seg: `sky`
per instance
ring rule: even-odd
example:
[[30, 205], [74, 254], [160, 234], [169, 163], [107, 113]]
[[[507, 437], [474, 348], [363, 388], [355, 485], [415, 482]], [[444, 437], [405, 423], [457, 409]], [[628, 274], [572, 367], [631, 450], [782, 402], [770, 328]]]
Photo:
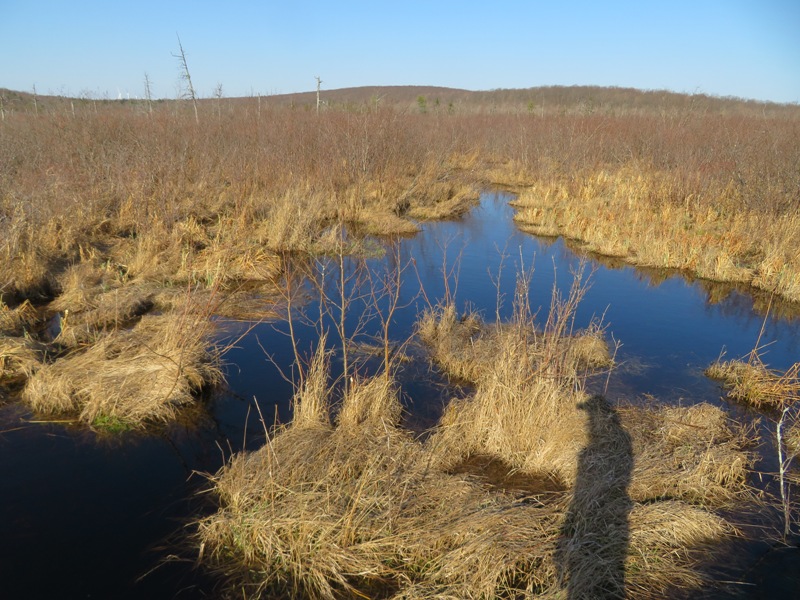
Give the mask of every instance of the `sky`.
[[543, 1], [535, 0], [444, 0], [298, 1], [110, 0], [104, 1], [0, 0], [0, 87], [43, 94], [102, 97], [144, 97], [145, 72], [149, 78], [153, 97], [174, 98], [181, 92], [177, 42], [179, 35], [197, 94], [210, 97], [220, 84], [225, 96], [265, 95], [314, 90], [319, 75], [323, 90], [366, 85], [431, 85], [480, 90], [558, 85], [600, 85], [737, 97], [778, 102], [800, 102], [800, 0]]

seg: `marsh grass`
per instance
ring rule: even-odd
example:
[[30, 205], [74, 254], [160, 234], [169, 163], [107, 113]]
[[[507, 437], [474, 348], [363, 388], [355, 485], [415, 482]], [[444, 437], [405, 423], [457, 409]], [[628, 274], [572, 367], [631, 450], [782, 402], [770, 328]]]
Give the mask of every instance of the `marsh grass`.
[[621, 597], [644, 598], [685, 595], [710, 584], [702, 567], [737, 530], [711, 508], [749, 498], [744, 476], [750, 460], [723, 414], [708, 406], [657, 411], [615, 408], [582, 392], [580, 382], [587, 365], [608, 365], [608, 352], [599, 351], [597, 328], [588, 332], [595, 340], [574, 350], [582, 335], [572, 332], [572, 314], [583, 289], [577, 284], [566, 298], [554, 293], [553, 317], [544, 329], [534, 328], [532, 314], [523, 298], [510, 323], [486, 325], [472, 313], [460, 317], [448, 303], [422, 315], [418, 329], [441, 369], [475, 385], [472, 397], [450, 402], [440, 423], [422, 442], [400, 427], [401, 411], [396, 384], [391, 377], [354, 378], [344, 390], [331, 381], [324, 336], [293, 398], [294, 422], [277, 430], [261, 450], [235, 456], [211, 481], [219, 510], [198, 522], [196, 540], [202, 562], [222, 576], [230, 596], [326, 598], [377, 596], [401, 599], [518, 597], [569, 598]]
[[700, 190], [680, 178], [680, 174], [640, 165], [585, 173], [573, 180], [540, 182], [522, 192], [514, 204], [519, 209], [514, 219], [523, 230], [550, 236], [563, 236], [579, 240], [587, 251], [620, 258], [637, 265], [680, 269], [714, 281], [741, 281], [792, 300], [800, 300], [800, 264], [791, 249], [800, 245], [800, 219], [795, 211], [788, 210], [776, 215], [746, 207], [740, 188], [724, 181]]
[[542, 559], [541, 545], [551, 544], [556, 515], [552, 509], [535, 502], [521, 504], [515, 496], [491, 494], [464, 476], [447, 475], [432, 469], [423, 445], [398, 427], [400, 408], [393, 382], [382, 377], [354, 384], [343, 400], [335, 426], [328, 419], [331, 397], [323, 351], [319, 351], [295, 402], [295, 421], [275, 435], [270, 443], [255, 453], [239, 455], [214, 480], [221, 505], [219, 512], [201, 521], [198, 534], [203, 558], [237, 584], [231, 586], [253, 595], [281, 593], [324, 599], [375, 593], [400, 598], [462, 597], [476, 598], [545, 586], [553, 568]]
[[751, 406], [759, 410], [782, 409], [795, 403], [800, 397], [800, 362], [794, 364], [783, 373], [768, 367], [763, 361], [759, 350], [755, 349], [746, 359], [737, 359], [726, 361], [720, 359], [709, 366], [705, 372], [708, 377], [721, 381], [727, 391], [728, 397]]
[[45, 351], [45, 346], [28, 337], [20, 337], [0, 336], [0, 384], [5, 385], [24, 382], [33, 375], [42, 363]]
[[754, 432], [730, 420], [722, 409], [709, 404], [698, 404], [686, 407], [623, 407], [619, 409], [622, 420], [631, 436], [636, 458], [629, 491], [632, 498], [642, 502], [667, 499], [680, 499], [689, 503], [707, 506], [733, 505], [752, 499], [753, 492], [748, 483], [748, 474], [755, 458], [749, 449], [755, 445]]
[[221, 381], [221, 374], [213, 347], [209, 349], [210, 324], [207, 315], [199, 311], [188, 310], [165, 315], [146, 315], [132, 329], [115, 329], [97, 334], [91, 345], [66, 350], [66, 354], [40, 366], [27, 381], [23, 393], [23, 400], [39, 413], [50, 414], [69, 413], [78, 415], [80, 420], [88, 424], [106, 421], [123, 423], [131, 427], [174, 420], [183, 407], [194, 405], [200, 388]]

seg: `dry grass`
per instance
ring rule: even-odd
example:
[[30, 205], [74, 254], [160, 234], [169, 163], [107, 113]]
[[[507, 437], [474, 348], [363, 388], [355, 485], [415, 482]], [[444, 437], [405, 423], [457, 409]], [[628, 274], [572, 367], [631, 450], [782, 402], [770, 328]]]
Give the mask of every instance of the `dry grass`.
[[196, 394], [203, 386], [217, 382], [222, 378], [213, 352], [209, 351], [207, 336], [209, 329], [207, 318], [196, 313], [185, 312], [159, 316], [146, 316], [131, 330], [116, 330], [102, 334], [89, 348], [75, 350], [51, 363], [42, 365], [29, 379], [23, 391], [23, 399], [36, 411], [42, 413], [75, 413], [84, 422], [90, 424], [108, 420], [135, 427], [150, 423], [173, 420], [182, 408], [196, 404]]
[[[587, 362], [605, 367], [608, 354], [598, 349], [596, 333], [588, 334], [591, 361], [572, 346], [577, 341], [582, 351], [582, 335], [547, 343], [547, 336], [508, 325], [485, 334], [473, 315], [459, 320], [452, 308], [445, 307], [435, 316], [432, 312], [421, 317], [420, 334], [431, 346], [434, 359], [448, 374], [476, 383], [476, 393], [470, 398], [452, 401], [431, 441], [446, 470], [473, 454], [486, 454], [498, 457], [516, 469], [533, 474], [545, 473], [567, 483], [575, 482], [576, 456], [587, 440], [580, 434], [585, 417], [580, 408], [586, 397], [575, 385]], [[629, 432], [636, 460], [629, 492], [631, 498], [640, 501], [674, 498], [711, 505], [741, 499], [747, 492], [746, 476], [752, 460], [746, 449], [753, 443], [745, 430], [729, 421], [721, 409], [705, 404], [690, 407], [644, 408], [618, 408], [623, 426]], [[558, 362], [560, 376], [555, 378], [545, 365]], [[529, 341], [536, 338], [540, 346]]]
[[627, 165], [615, 171], [590, 172], [577, 178], [577, 183], [558, 180], [538, 183], [521, 193], [515, 204], [519, 210], [514, 220], [525, 230], [544, 235], [579, 239], [588, 251], [623, 258], [636, 265], [682, 269], [711, 280], [745, 282], [792, 300], [800, 300], [800, 263], [793, 249], [800, 246], [800, 217], [792, 211], [777, 215], [745, 208], [740, 188], [723, 182], [702, 190], [703, 199], [699, 200], [678, 173], [656, 170], [645, 165]]
[[33, 375], [43, 360], [44, 346], [28, 337], [18, 337], [0, 336], [0, 384], [23, 382]]
[[[296, 419], [258, 452], [236, 456], [214, 479], [220, 510], [200, 522], [197, 537], [203, 562], [225, 577], [229, 596], [332, 598], [378, 596], [398, 599], [526, 597], [561, 598], [568, 588], [570, 597], [587, 598], [624, 589], [630, 598], [653, 598], [669, 590], [699, 588], [709, 583], [697, 568], [703, 554], [735, 531], [724, 520], [704, 510], [675, 501], [629, 507], [624, 498], [625, 486], [617, 467], [594, 465], [603, 476], [568, 489], [556, 488], [523, 497], [485, 484], [483, 479], [441, 470], [429, 444], [423, 445], [398, 428], [399, 404], [392, 382], [383, 377], [357, 383], [343, 400], [336, 427], [329, 423], [332, 393], [327, 382], [327, 357], [319, 353], [295, 400]], [[623, 502], [603, 508], [602, 492], [611, 489], [622, 495]], [[608, 578], [614, 564], [625, 565], [623, 580]], [[589, 501], [592, 510], [576, 509]], [[571, 525], [565, 525], [566, 514], [572, 514]]]
[[706, 369], [706, 375], [722, 382], [728, 393], [728, 397], [759, 409], [777, 409], [782, 408], [796, 401], [800, 396], [800, 363], [796, 363], [784, 373], [770, 369], [765, 365], [757, 351], [752, 353], [747, 360], [716, 361]]
[[638, 264], [680, 267], [710, 278], [742, 280], [791, 298], [799, 298], [797, 210], [798, 111], [792, 107], [738, 106], [699, 113], [697, 97], [661, 98], [669, 107], [658, 107], [654, 96], [638, 108], [629, 96], [603, 91], [622, 106], [586, 111], [593, 100], [575, 98], [599, 90], [540, 91], [555, 101], [545, 110], [529, 110], [539, 99], [517, 95], [518, 106], [504, 96], [502, 104], [423, 114], [392, 107], [391, 103], [332, 106], [320, 115], [275, 102], [262, 112], [244, 99], [230, 100], [226, 109], [198, 126], [193, 117], [167, 102], [148, 115], [133, 104], [102, 103], [101, 110], [76, 100], [77, 112], [17, 110], [2, 123], [0, 142], [0, 287], [10, 299], [54, 297], [61, 272], [93, 254], [102, 264], [110, 260], [123, 276], [162, 282], [248, 279], [267, 269], [274, 251], [314, 251], [318, 238], [332, 222], [358, 224], [365, 232], [393, 234], [413, 231], [412, 219], [446, 218], [463, 212], [475, 201], [477, 188], [490, 183], [522, 189], [520, 219], [537, 230], [579, 238], [600, 252], [625, 256]]
[[0, 336], [18, 336], [22, 335], [33, 325], [38, 321], [38, 315], [36, 310], [28, 300], [12, 309], [0, 300]]
[[645, 598], [692, 597], [697, 590], [709, 589], [709, 584], [699, 568], [706, 562], [723, 541], [737, 534], [736, 529], [721, 517], [701, 508], [678, 501], [667, 501], [649, 504], [636, 504], [630, 513], [630, 551], [626, 560], [626, 570], [627, 598]]
[[746, 450], [753, 445], [752, 437], [745, 428], [731, 421], [720, 408], [707, 404], [686, 407], [619, 408], [621, 418], [631, 436], [636, 459], [629, 491], [631, 498], [642, 501], [674, 498], [697, 504], [714, 506], [747, 499], [751, 491], [747, 483], [747, 475], [755, 457]]
[[330, 398], [325, 359], [318, 355], [295, 402], [298, 419], [258, 452], [237, 457], [217, 476], [215, 489], [222, 505], [220, 511], [200, 523], [199, 536], [204, 558], [233, 581], [230, 589], [242, 589], [251, 597], [259, 597], [259, 592], [316, 598], [388, 593], [396, 598], [481, 598], [522, 591], [546, 589], [554, 581], [554, 566], [544, 558], [543, 547], [551, 546], [558, 527], [554, 507], [522, 502], [511, 496], [490, 494], [466, 478], [434, 471], [422, 445], [397, 427], [400, 407], [393, 384], [384, 377], [355, 384], [343, 401], [335, 428], [327, 420]]
[[[200, 522], [197, 536], [202, 561], [224, 576], [230, 596], [269, 597], [279, 594], [296, 597], [487, 598], [504, 597], [585, 598], [610, 597], [650, 598], [687, 594], [710, 584], [700, 565], [736, 530], [709, 508], [745, 497], [748, 456], [742, 451], [743, 437], [731, 428], [720, 411], [704, 405], [687, 409], [614, 409], [600, 397], [590, 398], [580, 391], [580, 375], [588, 364], [606, 362], [586, 359], [597, 351], [597, 337], [578, 351], [571, 346], [580, 336], [566, 337], [582, 289], [579, 283], [565, 299], [554, 293], [553, 316], [542, 330], [535, 330], [527, 302], [520, 303], [511, 322], [488, 327], [473, 315], [460, 318], [446, 305], [422, 317], [419, 330], [443, 369], [475, 384], [473, 397], [451, 401], [440, 424], [422, 444], [398, 427], [401, 411], [394, 382], [386, 376], [366, 380], [354, 379], [338, 405], [330, 382], [324, 338], [296, 393], [294, 423], [278, 431], [261, 451], [235, 457], [213, 480], [220, 510]], [[476, 465], [492, 464], [492, 474]]]

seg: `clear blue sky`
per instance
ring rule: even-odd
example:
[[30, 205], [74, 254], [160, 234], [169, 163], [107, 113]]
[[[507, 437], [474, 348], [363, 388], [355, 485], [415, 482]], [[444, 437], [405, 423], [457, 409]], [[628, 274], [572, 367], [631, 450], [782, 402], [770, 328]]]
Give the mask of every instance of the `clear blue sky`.
[[196, 89], [201, 96], [210, 96], [220, 83], [226, 96], [283, 93], [314, 90], [316, 74], [323, 79], [322, 89], [367, 85], [437, 85], [477, 90], [555, 85], [596, 85], [658, 89], [786, 102], [800, 102], [800, 0], [557, 1], [512, 0], [474, 1], [279, 1], [98, 1], [0, 0], [0, 87], [43, 93], [142, 96], [144, 73], [148, 72], [155, 97], [175, 97], [179, 80], [176, 32], [181, 37]]

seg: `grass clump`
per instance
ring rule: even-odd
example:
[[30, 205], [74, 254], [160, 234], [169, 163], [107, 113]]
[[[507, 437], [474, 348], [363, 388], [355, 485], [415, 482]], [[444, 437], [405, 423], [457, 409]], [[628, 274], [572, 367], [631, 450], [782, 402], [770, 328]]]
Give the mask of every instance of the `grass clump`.
[[557, 533], [556, 509], [536, 503], [521, 503], [511, 495], [491, 494], [464, 476], [449, 475], [431, 468], [424, 446], [397, 426], [401, 410], [394, 384], [384, 377], [354, 383], [344, 398], [335, 425], [328, 418], [332, 393], [327, 383], [326, 362], [321, 349], [295, 400], [296, 419], [259, 451], [238, 456], [214, 479], [221, 506], [218, 512], [200, 522], [198, 533], [204, 560], [231, 579], [231, 589], [244, 589], [250, 597], [280, 593], [316, 599], [371, 594], [401, 598], [480, 598], [517, 594], [549, 587], [556, 571], [541, 547], [551, 545]]
[[147, 315], [131, 329], [103, 333], [91, 346], [70, 351], [63, 357], [40, 367], [27, 382], [22, 397], [35, 411], [43, 413], [77, 413], [83, 422], [90, 424], [100, 421], [124, 423], [132, 427], [139, 427], [147, 423], [171, 421], [176, 417], [181, 408], [196, 403], [196, 394], [202, 387], [219, 381], [221, 377], [214, 353], [207, 348], [208, 320], [201, 315], [186, 312], [159, 316]]
[[0, 384], [7, 384], [24, 382], [38, 369], [43, 360], [44, 346], [28, 337], [16, 337], [0, 336]]
[[37, 311], [27, 300], [12, 309], [0, 300], [0, 336], [22, 336], [33, 325], [37, 322], [38, 318]]
[[680, 499], [690, 503], [708, 506], [718, 506], [749, 498], [750, 492], [746, 479], [754, 459], [747, 449], [755, 443], [746, 429], [733, 423], [719, 407], [704, 403], [687, 407], [625, 407], [619, 409], [621, 418], [631, 436], [636, 459], [629, 491], [631, 498], [642, 502], [667, 499]]
[[783, 374], [767, 367], [763, 362], [758, 352], [752, 352], [747, 360], [716, 361], [706, 369], [706, 376], [722, 382], [728, 393], [728, 397], [759, 409], [780, 409], [795, 401], [800, 395], [800, 362], [794, 365]]

